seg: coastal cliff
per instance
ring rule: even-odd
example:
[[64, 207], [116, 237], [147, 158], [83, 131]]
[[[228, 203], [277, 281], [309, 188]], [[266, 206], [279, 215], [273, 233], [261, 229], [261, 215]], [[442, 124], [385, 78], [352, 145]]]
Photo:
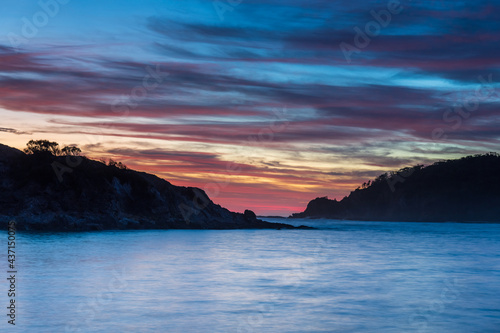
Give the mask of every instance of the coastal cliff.
[[494, 152], [489, 154], [470, 156], [455, 160], [442, 161], [426, 167], [420, 165], [402, 169], [396, 172], [386, 173], [358, 188], [340, 201], [331, 200], [326, 197], [317, 198], [309, 202], [304, 212], [293, 214], [291, 218], [323, 218], [357, 220], [390, 221], [441, 222], [447, 221], [470, 222], [500, 222], [500, 156]]
[[57, 156], [47, 151], [34, 154], [26, 154], [19, 150], [0, 144], [0, 223], [5, 224], [14, 219], [18, 230], [68, 231], [138, 229], [263, 229], [295, 228], [286, 224], [270, 223], [257, 219], [253, 212], [247, 211], [243, 214], [232, 212], [212, 202], [203, 190], [197, 188], [175, 186], [167, 181], [153, 175], [128, 169], [78, 156]]

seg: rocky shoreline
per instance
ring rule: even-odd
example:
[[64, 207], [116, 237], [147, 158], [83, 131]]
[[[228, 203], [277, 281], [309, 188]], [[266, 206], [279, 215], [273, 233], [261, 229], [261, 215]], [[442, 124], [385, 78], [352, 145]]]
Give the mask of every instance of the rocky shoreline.
[[441, 161], [425, 167], [420, 165], [381, 175], [374, 180], [364, 184], [339, 201], [321, 197], [310, 201], [304, 212], [292, 214], [291, 218], [321, 218], [345, 220], [374, 221], [427, 222], [500, 222], [500, 175], [498, 171], [500, 167], [500, 155], [495, 153], [469, 156], [454, 160]]
[[38, 231], [73, 231], [151, 229], [308, 229], [308, 227], [296, 227], [287, 224], [266, 222], [257, 218], [253, 212], [248, 210], [244, 214], [232, 212], [212, 202], [203, 190], [197, 188], [175, 186], [165, 180], [150, 174], [116, 167], [80, 156], [78, 165], [69, 163], [68, 156], [55, 156], [49, 153], [29, 155], [19, 150], [0, 144], [0, 224], [6, 224], [10, 221], [15, 220], [17, 230]]

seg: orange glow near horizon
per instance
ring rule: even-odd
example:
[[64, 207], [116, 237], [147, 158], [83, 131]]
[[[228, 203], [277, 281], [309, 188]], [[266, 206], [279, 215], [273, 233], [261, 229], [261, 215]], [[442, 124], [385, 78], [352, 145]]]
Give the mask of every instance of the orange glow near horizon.
[[[182, 156], [182, 160], [146, 159], [136, 156], [129, 156], [121, 154], [110, 154], [104, 145], [90, 151], [85, 151], [85, 142], [79, 142], [75, 135], [61, 135], [9, 134], [1, 133], [0, 142], [21, 150], [25, 147], [27, 141], [31, 140], [44, 139], [59, 142], [61, 146], [69, 144], [76, 144], [82, 147], [86, 156], [93, 159], [110, 158], [122, 162], [132, 169], [157, 175], [177, 186], [189, 186], [203, 189], [214, 202], [232, 211], [241, 212], [247, 209], [251, 209], [259, 215], [272, 215], [285, 216], [304, 210], [310, 200], [318, 196], [327, 196], [341, 198], [360, 184], [360, 180], [354, 178], [344, 179], [324, 176], [323, 170], [308, 170], [302, 167], [294, 170], [287, 168], [283, 171], [278, 168], [264, 168], [249, 164], [239, 163], [237, 171], [230, 171], [225, 167], [232, 162], [224, 161], [211, 161], [211, 165], [200, 165], [197, 160], [189, 161], [190, 155]], [[117, 143], [110, 143], [111, 148]], [[296, 175], [291, 175], [292, 170]]]

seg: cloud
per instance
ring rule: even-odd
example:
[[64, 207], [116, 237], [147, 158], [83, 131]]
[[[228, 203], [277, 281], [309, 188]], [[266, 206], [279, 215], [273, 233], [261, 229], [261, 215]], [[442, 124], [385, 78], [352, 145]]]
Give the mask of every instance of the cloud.
[[[236, 10], [226, 13], [224, 21], [219, 20], [210, 2], [188, 7], [183, 3], [176, 4], [177, 11], [149, 11], [145, 5], [136, 16], [140, 25], [127, 30], [111, 22], [104, 24], [113, 37], [103, 34], [98, 43], [81, 35], [86, 44], [74, 45], [79, 31], [65, 32], [65, 22], [56, 37], [46, 30], [49, 39], [41, 39], [18, 50], [0, 44], [0, 108], [37, 114], [48, 120], [37, 130], [80, 137], [84, 134], [101, 134], [104, 142], [83, 147], [92, 152], [115, 155], [144, 170], [156, 172], [185, 184], [203, 186], [207, 181], [202, 174], [223, 174], [226, 162], [235, 156], [206, 150], [198, 147], [228, 147], [252, 154], [256, 148], [267, 156], [237, 160], [244, 170], [240, 178], [235, 177], [219, 197], [231, 204], [231, 197], [237, 197], [242, 207], [245, 197], [256, 207], [268, 206], [260, 197], [271, 198], [281, 207], [295, 207], [294, 198], [306, 204], [308, 195], [343, 195], [352, 186], [384, 171], [418, 163], [429, 163], [440, 158], [487, 150], [499, 143], [498, 118], [499, 103], [498, 96], [482, 100], [477, 110], [457, 126], [444, 115], [479, 86], [478, 76], [492, 75], [491, 89], [498, 89], [500, 77], [500, 4], [481, 0], [468, 3], [444, 0], [404, 2], [404, 11], [397, 15], [347, 64], [339, 43], [354, 43], [355, 27], [361, 28], [374, 19], [370, 12], [384, 10], [387, 4], [374, 1], [245, 0]], [[163, 73], [154, 89], [144, 89], [144, 81], [152, 83], [150, 67]], [[117, 144], [129, 140], [149, 143], [148, 149], [135, 150]], [[155, 148], [160, 142], [195, 147], [181, 151]], [[444, 128], [447, 140], [434, 141], [431, 134], [435, 128]], [[132, 8], [125, 5], [114, 14], [130, 16]], [[287, 113], [277, 120], [274, 110], [286, 108]], [[28, 134], [18, 130], [4, 128], [1, 133]], [[350, 166], [346, 169], [336, 166], [337, 159]], [[270, 131], [275, 124], [282, 125], [280, 131]]]
[[33, 134], [29, 132], [20, 131], [12, 128], [0, 128], [0, 132], [4, 132], [9, 133], [20, 135], [25, 134]]

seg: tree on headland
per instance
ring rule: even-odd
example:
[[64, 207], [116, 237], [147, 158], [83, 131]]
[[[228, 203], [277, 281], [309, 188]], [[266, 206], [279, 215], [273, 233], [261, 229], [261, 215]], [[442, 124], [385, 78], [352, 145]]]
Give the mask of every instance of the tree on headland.
[[114, 160], [111, 157], [108, 161], [104, 158], [100, 158], [98, 161], [103, 164], [108, 166], [115, 167], [119, 169], [122, 169], [125, 170], [129, 168], [124, 164], [122, 162], [118, 162]]
[[79, 156], [81, 153], [81, 149], [76, 146], [66, 146], [61, 150], [62, 154], [62, 155], [71, 156]]
[[127, 169], [127, 166], [121, 162], [117, 162], [110, 158], [108, 164], [108, 166], [113, 166], [118, 168], [119, 169]]
[[49, 153], [55, 156], [79, 156], [81, 153], [81, 149], [74, 145], [66, 146], [60, 150], [58, 142], [53, 142], [46, 140], [30, 140], [27, 144], [27, 148], [23, 149], [25, 153], [30, 154]]
[[[61, 150], [58, 143], [46, 140], [30, 140], [27, 144], [27, 148], [23, 149], [25, 153], [30, 155], [43, 154], [49, 154], [55, 156], [80, 156], [83, 151], [75, 145], [64, 146]], [[100, 159], [99, 161], [104, 164], [113, 167], [124, 170], [128, 169], [126, 165], [121, 162], [117, 162], [110, 158], [108, 162], [106, 162], [106, 159]]]
[[60, 154], [59, 144], [57, 142], [53, 142], [46, 140], [30, 140], [27, 144], [27, 148], [24, 149], [24, 152], [28, 154], [32, 154], [45, 153], [43, 152], [49, 153], [56, 156]]

